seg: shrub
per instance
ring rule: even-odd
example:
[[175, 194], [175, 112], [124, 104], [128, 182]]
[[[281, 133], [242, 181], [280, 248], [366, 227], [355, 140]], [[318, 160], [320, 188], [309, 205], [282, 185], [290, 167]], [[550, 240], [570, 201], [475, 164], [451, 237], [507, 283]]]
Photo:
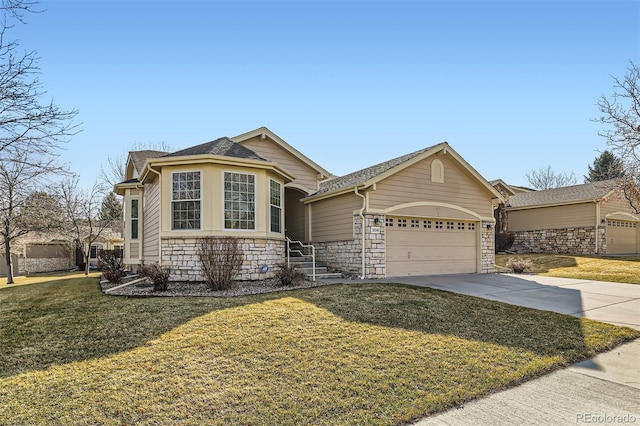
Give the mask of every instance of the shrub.
[[121, 259], [112, 251], [101, 251], [98, 256], [98, 270], [102, 271], [104, 278], [110, 282], [118, 284], [125, 275], [124, 266]]
[[140, 274], [148, 277], [152, 280], [154, 287], [154, 291], [164, 291], [168, 290], [168, 285], [170, 274], [170, 269], [168, 268], [162, 267], [157, 264], [151, 264], [147, 265], [142, 265], [140, 270]]
[[275, 278], [279, 281], [280, 285], [284, 286], [288, 286], [297, 283], [297, 282], [306, 280], [306, 274], [301, 270], [294, 267], [289, 266], [286, 264], [278, 264], [278, 269], [275, 273]]
[[515, 237], [514, 233], [507, 232], [497, 233], [495, 239], [495, 246], [496, 252], [500, 252], [510, 250], [513, 245]]
[[211, 290], [217, 291], [230, 289], [235, 278], [240, 273], [244, 258], [244, 254], [239, 245], [237, 238], [227, 237], [208, 237], [200, 240], [198, 248], [198, 254], [206, 281], [207, 287]]
[[505, 266], [512, 269], [514, 273], [522, 273], [530, 269], [533, 264], [531, 259], [519, 258], [509, 258]]

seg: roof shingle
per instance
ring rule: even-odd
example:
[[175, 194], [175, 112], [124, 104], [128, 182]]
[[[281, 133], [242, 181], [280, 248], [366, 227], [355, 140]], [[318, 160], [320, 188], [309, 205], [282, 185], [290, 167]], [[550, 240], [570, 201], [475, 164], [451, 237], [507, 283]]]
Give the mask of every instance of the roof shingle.
[[180, 156], [203, 155], [207, 154], [245, 159], [268, 161], [253, 151], [240, 144], [233, 141], [227, 137], [223, 137], [212, 141], [191, 147], [162, 156], [165, 157], [175, 157]]
[[509, 197], [507, 206], [511, 207], [525, 207], [554, 204], [558, 204], [599, 199], [603, 197], [616, 188], [617, 180], [602, 181], [551, 189], [527, 192], [518, 193]]

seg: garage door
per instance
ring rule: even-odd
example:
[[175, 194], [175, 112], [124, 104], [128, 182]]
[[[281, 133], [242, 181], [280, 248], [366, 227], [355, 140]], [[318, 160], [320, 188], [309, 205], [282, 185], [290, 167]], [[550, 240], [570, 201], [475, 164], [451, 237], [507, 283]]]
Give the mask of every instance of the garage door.
[[392, 217], [388, 216], [386, 220], [386, 271], [388, 277], [413, 275], [467, 273], [475, 273], [477, 262], [477, 230], [479, 226], [477, 222], [426, 218]]
[[636, 222], [616, 220], [608, 220], [606, 229], [607, 249], [607, 254], [618, 254], [637, 253], [637, 228]]

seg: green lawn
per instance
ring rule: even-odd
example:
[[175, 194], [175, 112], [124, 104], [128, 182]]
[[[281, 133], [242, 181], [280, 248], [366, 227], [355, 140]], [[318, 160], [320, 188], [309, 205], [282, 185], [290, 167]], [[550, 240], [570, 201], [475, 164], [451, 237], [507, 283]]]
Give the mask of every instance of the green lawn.
[[122, 298], [101, 294], [96, 278], [77, 278], [0, 289], [0, 425], [38, 425], [277, 424], [401, 424], [584, 359], [640, 336], [640, 332], [593, 321], [424, 288], [382, 284], [347, 284], [237, 298]]
[[541, 275], [557, 277], [638, 284], [640, 283], [640, 256], [606, 256], [531, 254], [520, 254], [516, 255], [496, 255], [496, 265], [504, 267], [509, 258], [523, 258], [532, 260], [533, 266], [530, 272]]

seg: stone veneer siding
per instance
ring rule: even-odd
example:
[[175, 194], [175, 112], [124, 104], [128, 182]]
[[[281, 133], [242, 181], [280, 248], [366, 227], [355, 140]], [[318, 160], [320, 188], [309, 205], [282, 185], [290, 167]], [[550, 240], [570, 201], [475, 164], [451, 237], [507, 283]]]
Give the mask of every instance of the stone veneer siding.
[[481, 273], [495, 273], [495, 225], [491, 222], [481, 222]]
[[[240, 246], [244, 254], [244, 260], [240, 275], [235, 279], [242, 280], [261, 280], [273, 277], [277, 264], [285, 262], [285, 253], [286, 245], [284, 240], [257, 238], [238, 238]], [[163, 238], [161, 243], [162, 251], [162, 265], [171, 268], [170, 281], [205, 281], [198, 254], [198, 238]], [[267, 265], [269, 269], [268, 273], [263, 273], [259, 270], [262, 265]]]
[[26, 262], [26, 270], [29, 274], [45, 272], [53, 272], [57, 271], [70, 270], [72, 266], [72, 260], [69, 258], [39, 258], [33, 259], [27, 258], [25, 264]]
[[[329, 267], [345, 272], [361, 275], [362, 271], [362, 254], [361, 250], [362, 240], [362, 218], [358, 215], [354, 215], [353, 219], [354, 233], [354, 238], [349, 240], [322, 242], [313, 242], [319, 261], [326, 262]], [[386, 270], [385, 225], [385, 215], [365, 214], [365, 278], [385, 278]], [[374, 233], [372, 228], [379, 228], [380, 233]], [[375, 223], [376, 217], [380, 223]]]
[[[331, 267], [342, 271], [360, 275], [362, 267], [361, 247], [362, 239], [361, 219], [359, 215], [354, 215], [354, 239], [348, 240], [321, 242], [312, 242], [316, 249], [318, 260], [325, 262]], [[385, 215], [365, 214], [365, 278], [386, 278], [386, 238]], [[495, 235], [493, 222], [481, 222], [481, 273], [495, 273]], [[379, 233], [372, 232], [375, 227], [379, 228]], [[378, 218], [378, 225], [374, 222]]]
[[[560, 254], [596, 254], [596, 227], [581, 227], [579, 228], [570, 228], [539, 230], [523, 231], [514, 232], [514, 243], [511, 249], [519, 253], [537, 253]], [[597, 229], [599, 233], [598, 240], [598, 253], [606, 253], [606, 229], [603, 227]]]

